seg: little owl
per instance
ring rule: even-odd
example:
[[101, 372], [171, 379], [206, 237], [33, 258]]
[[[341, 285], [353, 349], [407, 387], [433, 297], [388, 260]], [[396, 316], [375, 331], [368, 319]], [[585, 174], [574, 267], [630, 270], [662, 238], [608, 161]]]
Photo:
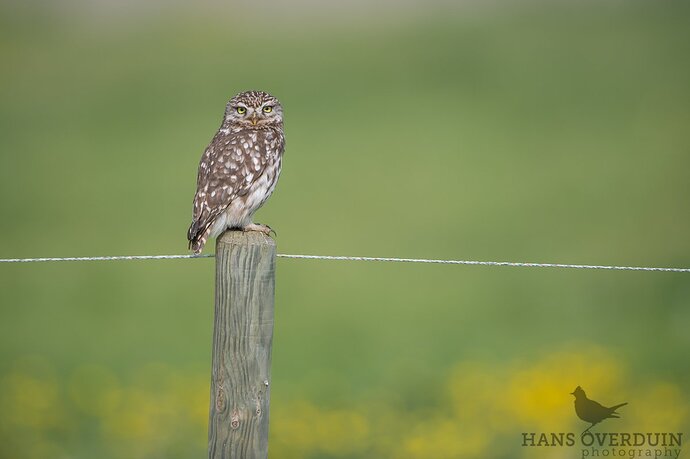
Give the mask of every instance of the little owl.
[[252, 223], [252, 216], [272, 194], [281, 171], [281, 162], [285, 144], [283, 128], [282, 107], [276, 98], [262, 91], [248, 91], [237, 94], [227, 104], [222, 124], [203, 154], [200, 161], [197, 179], [197, 188], [193, 205], [193, 221], [188, 231], [189, 247], [197, 254], [201, 252], [207, 240], [217, 236], [227, 229], [240, 229], [246, 231], [259, 231], [269, 235], [271, 230], [268, 226]]

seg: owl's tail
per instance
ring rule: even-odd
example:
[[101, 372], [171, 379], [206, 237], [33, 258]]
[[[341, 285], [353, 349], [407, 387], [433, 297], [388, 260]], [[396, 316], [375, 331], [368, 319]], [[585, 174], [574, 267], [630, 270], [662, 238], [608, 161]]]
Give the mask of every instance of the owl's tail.
[[187, 236], [189, 241], [188, 248], [190, 249], [197, 255], [202, 251], [207, 241], [209, 233], [209, 227], [199, 227], [198, 221], [193, 222], [188, 231]]
[[206, 238], [199, 238], [201, 239], [196, 239], [189, 241], [189, 249], [191, 249], [194, 253], [196, 255], [200, 254], [206, 242]]

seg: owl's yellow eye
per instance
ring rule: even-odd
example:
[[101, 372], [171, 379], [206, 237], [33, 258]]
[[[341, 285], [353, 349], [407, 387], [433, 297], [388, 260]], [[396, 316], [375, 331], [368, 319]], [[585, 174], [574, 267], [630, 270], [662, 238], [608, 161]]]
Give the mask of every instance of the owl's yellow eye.
[[237, 108], [236, 110], [238, 114], [245, 114], [247, 109], [244, 107], [240, 107], [242, 106], [238, 107]]
[[273, 108], [272, 106], [264, 106], [263, 108], [263, 112], [266, 113], [271, 113]]

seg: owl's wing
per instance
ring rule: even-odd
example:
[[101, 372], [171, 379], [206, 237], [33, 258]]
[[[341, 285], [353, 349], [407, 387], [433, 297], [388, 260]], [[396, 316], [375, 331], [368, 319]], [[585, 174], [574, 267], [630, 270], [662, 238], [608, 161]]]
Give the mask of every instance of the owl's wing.
[[267, 163], [265, 156], [257, 154], [253, 156], [242, 148], [242, 139], [221, 135], [217, 135], [208, 147], [201, 158], [197, 180], [197, 189], [194, 200], [193, 211], [193, 221], [187, 233], [190, 248], [196, 252], [200, 251], [205, 243], [212, 225], [218, 216], [222, 214], [234, 200], [247, 194], [256, 180], [263, 174]]

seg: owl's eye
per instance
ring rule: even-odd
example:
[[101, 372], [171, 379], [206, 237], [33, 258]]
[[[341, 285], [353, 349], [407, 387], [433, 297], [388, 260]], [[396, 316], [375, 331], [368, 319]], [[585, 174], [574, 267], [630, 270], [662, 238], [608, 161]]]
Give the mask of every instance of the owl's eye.
[[272, 106], [264, 106], [263, 108], [263, 112], [266, 113], [271, 113], [273, 108]]
[[238, 107], [237, 108], [236, 110], [238, 114], [245, 114], [247, 109], [244, 107], [240, 107], [242, 106]]

